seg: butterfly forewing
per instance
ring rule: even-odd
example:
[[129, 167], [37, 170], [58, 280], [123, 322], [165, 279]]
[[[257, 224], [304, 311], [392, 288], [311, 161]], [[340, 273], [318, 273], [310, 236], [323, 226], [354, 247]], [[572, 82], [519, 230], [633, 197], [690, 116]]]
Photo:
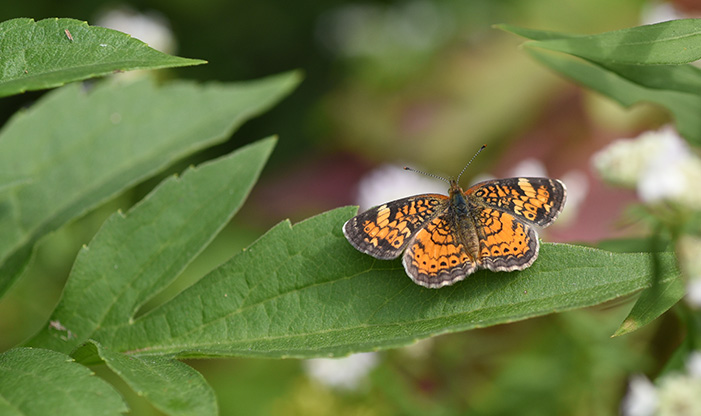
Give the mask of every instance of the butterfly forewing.
[[428, 221], [447, 209], [448, 197], [438, 194], [425, 194], [393, 201], [370, 209], [352, 218], [344, 224], [343, 231], [349, 242], [358, 250], [379, 259], [393, 259], [398, 257], [404, 250], [414, 234]]
[[518, 218], [539, 226], [544, 227], [552, 223], [557, 217], [564, 206], [566, 198], [566, 189], [562, 181], [545, 178], [508, 178], [481, 182], [471, 187], [465, 193], [466, 197], [471, 198], [475, 203], [479, 203], [511, 214]]

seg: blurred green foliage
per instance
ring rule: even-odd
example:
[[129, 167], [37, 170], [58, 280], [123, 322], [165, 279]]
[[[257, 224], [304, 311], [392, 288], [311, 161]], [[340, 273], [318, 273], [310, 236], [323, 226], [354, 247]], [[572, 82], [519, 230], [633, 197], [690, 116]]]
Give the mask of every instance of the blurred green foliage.
[[[494, 94], [513, 94], [512, 85], [498, 85], [504, 81], [513, 81], [525, 87], [533, 81], [517, 74], [534, 69], [532, 64], [526, 70], [523, 55], [514, 53], [515, 39], [507, 38], [491, 29], [492, 24], [502, 22], [545, 29], [593, 33], [637, 24], [641, 3], [637, 0], [626, 0], [613, 4], [603, 0], [571, 4], [565, 4], [557, 0], [499, 1], [482, 0], [466, 2], [458, 0], [401, 2], [373, 1], [358, 3], [343, 1], [307, 0], [299, 2], [287, 2], [278, 0], [242, 1], [207, 0], [198, 2], [148, 0], [133, 3], [98, 0], [54, 3], [47, 1], [11, 2], [0, 10], [0, 21], [18, 17], [30, 17], [36, 20], [51, 17], [73, 17], [93, 24], [96, 18], [109, 9], [122, 6], [145, 12], [156, 11], [167, 18], [177, 39], [177, 55], [207, 60], [210, 64], [176, 71], [178, 78], [228, 81], [249, 79], [300, 68], [306, 73], [304, 88], [270, 113], [244, 127], [240, 135], [250, 140], [272, 134], [283, 136], [272, 162], [339, 146], [338, 134], [348, 135], [344, 125], [350, 121], [329, 119], [328, 112], [335, 113], [334, 108], [325, 108], [324, 98], [337, 96], [349, 87], [360, 92], [366, 89], [385, 91], [388, 79], [394, 91], [412, 87], [429, 92], [435, 87], [427, 81], [427, 72], [434, 68], [434, 77], [445, 78], [453, 65], [459, 65], [454, 59], [471, 60], [470, 55], [480, 54], [478, 67], [454, 80], [448, 79], [445, 88], [459, 88], [463, 81], [472, 79], [476, 82], [494, 70], [507, 71], [502, 75], [490, 76], [494, 85], [483, 85], [483, 96], [470, 96], [471, 101], [480, 102]], [[354, 31], [366, 42], [387, 47], [372, 55], [347, 56], [336, 47], [329, 48], [327, 40], [335, 35], [324, 31], [340, 24], [339, 20], [328, 22], [333, 17], [361, 6], [376, 17]], [[409, 42], [402, 42], [402, 28], [418, 39], [440, 28], [441, 35], [417, 52]], [[0, 102], [0, 120], [6, 118], [23, 102], [32, 97], [18, 97]], [[421, 6], [433, 17], [434, 23], [422, 23]], [[532, 108], [535, 97], [522, 97], [521, 107]], [[397, 27], [402, 21], [412, 17], [409, 27]], [[500, 126], [494, 115], [486, 122]], [[520, 60], [516, 65], [507, 63], [512, 59]], [[393, 142], [391, 136], [378, 139]], [[365, 157], [378, 158], [372, 152]], [[515, 110], [510, 115], [521, 117]], [[225, 149], [213, 150], [224, 154]]]

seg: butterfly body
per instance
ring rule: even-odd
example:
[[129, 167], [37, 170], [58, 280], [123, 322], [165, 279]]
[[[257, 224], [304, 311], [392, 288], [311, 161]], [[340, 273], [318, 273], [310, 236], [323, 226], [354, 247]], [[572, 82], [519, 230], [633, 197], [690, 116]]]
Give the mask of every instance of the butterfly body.
[[407, 273], [417, 284], [431, 288], [437, 288], [457, 282], [479, 269], [498, 271], [522, 270], [531, 265], [538, 255], [539, 244], [534, 225], [544, 227], [552, 223], [561, 211], [566, 199], [566, 189], [562, 181], [543, 178], [508, 178], [478, 183], [464, 192], [455, 180], [450, 181], [449, 195], [424, 194], [392, 201], [370, 209], [345, 222], [343, 229], [346, 238], [358, 250], [379, 259], [395, 259], [403, 253], [402, 262]]

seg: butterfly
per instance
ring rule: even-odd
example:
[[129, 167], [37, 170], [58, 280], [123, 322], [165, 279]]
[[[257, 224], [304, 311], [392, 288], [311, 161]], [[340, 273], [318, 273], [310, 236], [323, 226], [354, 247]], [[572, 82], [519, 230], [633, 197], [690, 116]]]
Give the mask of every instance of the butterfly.
[[545, 227], [553, 223], [563, 209], [566, 199], [566, 186], [557, 179], [519, 177], [484, 181], [476, 184], [464, 191], [458, 184], [458, 179], [447, 181], [450, 185], [448, 196], [440, 194], [423, 194], [392, 201], [372, 208], [348, 220], [343, 227], [344, 236], [356, 249], [373, 257], [384, 260], [395, 259], [403, 253], [402, 262], [407, 274], [415, 283], [430, 288], [438, 288], [458, 282], [479, 269], [498, 271], [524, 270], [536, 260], [539, 250], [538, 236], [534, 226]]

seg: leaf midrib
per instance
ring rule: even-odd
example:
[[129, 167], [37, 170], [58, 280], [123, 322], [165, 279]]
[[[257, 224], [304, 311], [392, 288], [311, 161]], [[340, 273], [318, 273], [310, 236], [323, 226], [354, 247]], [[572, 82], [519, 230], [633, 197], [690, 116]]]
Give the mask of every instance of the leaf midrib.
[[[337, 331], [346, 331], [367, 328], [412, 325], [468, 315], [478, 312], [482, 312], [494, 309], [499, 310], [505, 305], [496, 305], [488, 308], [484, 306], [489, 297], [493, 295], [493, 290], [482, 302], [480, 307], [473, 310], [455, 314], [449, 314], [435, 317], [420, 319], [404, 322], [371, 324], [367, 323], [339, 328], [333, 328], [300, 334], [275, 336], [256, 338], [249, 338], [229, 344], [246, 343], [284, 339], [331, 333]], [[281, 297], [290, 295], [295, 292], [309, 289], [318, 286], [330, 284], [349, 279], [351, 277], [344, 277], [332, 281], [316, 282], [301, 288], [291, 290], [262, 300], [254, 304], [247, 305], [204, 324], [198, 326], [171, 339], [183, 338], [196, 332], [202, 331], [207, 327], [241, 314], [252, 308], [257, 307]], [[212, 343], [184, 344], [170, 344], [166, 347], [161, 347], [162, 352], [175, 350], [184, 351], [214, 345], [221, 345], [222, 341], [213, 341]], [[589, 287], [568, 292], [568, 296], [574, 296], [584, 292], [588, 292], [620, 282], [607, 282]], [[517, 302], [509, 305], [516, 308], [528, 303], [545, 301], [562, 296], [561, 293], [548, 296], [543, 296], [523, 302]], [[522, 313], [510, 317], [514, 321], [548, 313], [543, 311], [539, 311], [535, 313]], [[552, 312], [568, 310], [589, 305], [579, 300], [572, 303], [563, 309], [553, 309]], [[603, 267], [580, 267], [567, 270], [601, 269]], [[504, 322], [497, 319], [481, 321], [482, 325], [487, 325], [491, 322]], [[159, 351], [157, 346], [147, 347], [149, 352]], [[625, 292], [611, 296], [608, 300], [625, 295]], [[139, 322], [127, 323], [117, 326], [122, 327], [130, 326]], [[442, 333], [451, 330], [447, 327], [440, 331], [435, 334]], [[628, 270], [627, 266], [623, 265], [617, 268]], [[378, 312], [382, 308], [378, 308], [371, 316]], [[405, 288], [411, 287], [408, 283]], [[672, 278], [662, 280], [667, 281]]]

